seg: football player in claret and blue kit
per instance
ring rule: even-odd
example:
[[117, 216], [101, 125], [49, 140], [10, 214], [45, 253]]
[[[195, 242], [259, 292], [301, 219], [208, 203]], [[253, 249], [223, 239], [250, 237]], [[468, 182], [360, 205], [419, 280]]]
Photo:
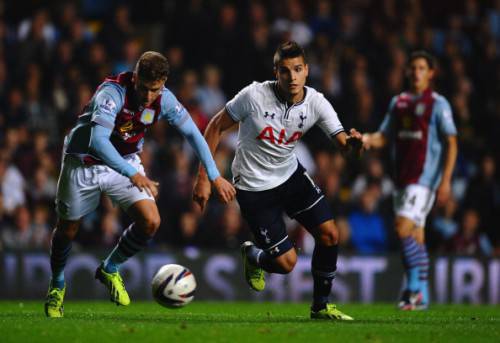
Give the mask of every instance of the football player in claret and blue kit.
[[119, 272], [120, 265], [147, 246], [160, 225], [160, 217], [155, 201], [158, 191], [158, 183], [149, 179], [145, 174], [139, 155], [142, 149], [146, 130], [160, 120], [166, 120], [180, 131], [194, 149], [201, 160], [211, 184], [216, 190], [222, 202], [227, 203], [234, 198], [235, 190], [231, 183], [220, 176], [207, 144], [187, 111], [164, 85], [168, 77], [169, 67], [167, 59], [159, 53], [150, 51], [140, 57], [133, 72], [127, 72], [104, 80], [78, 118], [77, 123], [65, 139], [62, 165], [58, 183], [56, 202], [58, 220], [53, 233], [50, 254], [52, 275], [45, 304], [45, 312], [48, 317], [62, 317], [65, 290], [64, 269], [73, 241], [81, 222], [82, 217], [96, 209], [99, 204], [102, 193], [106, 194], [132, 218], [133, 222], [123, 233], [115, 247], [96, 270], [95, 277], [106, 286], [109, 292], [110, 300], [118, 305], [129, 305], [130, 300]]
[[[309, 315], [314, 319], [339, 320], [353, 320], [350, 316], [343, 313], [330, 303], [329, 298], [337, 267], [338, 243], [339, 234], [332, 216], [332, 212], [321, 190], [313, 181], [294, 154], [294, 149], [302, 135], [314, 125], [318, 125], [338, 146], [344, 153], [358, 155], [362, 147], [362, 135], [353, 128], [346, 134], [334, 109], [321, 93], [305, 85], [308, 74], [308, 67], [303, 49], [296, 42], [286, 42], [279, 46], [274, 56], [274, 66], [276, 81], [254, 82], [239, 92], [210, 122], [205, 132], [205, 137], [213, 154], [216, 150], [222, 132], [239, 125], [237, 148], [232, 166], [233, 182], [237, 190], [236, 196], [243, 216], [252, 230], [256, 242], [244, 242], [241, 247], [246, 281], [254, 291], [262, 291], [265, 287], [265, 272], [285, 274], [292, 271], [297, 261], [297, 254], [287, 234], [283, 217], [284, 213], [301, 223], [315, 239], [315, 246], [312, 258], [312, 273], [314, 282], [313, 301]], [[203, 209], [210, 195], [210, 184], [205, 171], [201, 167], [193, 195]]]
[[403, 261], [406, 277], [406, 285], [398, 305], [401, 310], [418, 310], [427, 309], [429, 305], [428, 275], [429, 259], [425, 244], [424, 230], [426, 218], [433, 205], [437, 191], [437, 204], [443, 205], [449, 198], [451, 191], [451, 179], [457, 155], [457, 133], [449, 103], [443, 96], [433, 91], [431, 87], [435, 66], [434, 58], [425, 51], [416, 51], [410, 57], [407, 69], [410, 86], [409, 90], [393, 97], [386, 115], [378, 132], [362, 135], [366, 149], [379, 148], [389, 144], [393, 149], [394, 163], [394, 176], [397, 189], [394, 196], [395, 230], [401, 242]]

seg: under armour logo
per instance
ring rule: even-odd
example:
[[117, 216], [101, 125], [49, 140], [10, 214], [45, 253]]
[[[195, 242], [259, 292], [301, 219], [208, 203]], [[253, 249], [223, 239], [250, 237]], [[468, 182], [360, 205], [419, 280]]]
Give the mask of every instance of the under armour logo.
[[264, 238], [266, 243], [269, 244], [271, 241], [270, 237], [268, 235], [268, 230], [266, 229], [261, 228], [260, 230], [260, 234], [265, 237]]
[[277, 255], [280, 251], [278, 246], [275, 247], [268, 252], [272, 255]]
[[300, 117], [301, 122], [298, 126], [299, 128], [303, 128], [304, 124], [304, 120], [308, 117], [306, 116], [305, 116], [301, 114], [300, 113], [299, 119]]
[[273, 119], [274, 121], [275, 113], [271, 113], [270, 115], [270, 113], [266, 111], [264, 117], [264, 118], [271, 117], [272, 121]]

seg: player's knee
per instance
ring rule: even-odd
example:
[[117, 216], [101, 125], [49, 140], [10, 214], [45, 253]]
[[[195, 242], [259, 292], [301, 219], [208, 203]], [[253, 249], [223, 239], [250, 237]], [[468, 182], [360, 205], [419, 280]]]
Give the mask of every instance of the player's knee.
[[159, 215], [155, 214], [150, 214], [146, 216], [145, 216], [143, 220], [143, 224], [142, 226], [145, 233], [149, 236], [154, 236], [160, 226], [161, 222], [161, 219]]
[[59, 221], [56, 226], [54, 230], [53, 235], [58, 235], [63, 236], [68, 239], [70, 240], [74, 240], [79, 228], [79, 221]]
[[321, 245], [326, 246], [332, 246], [338, 244], [339, 234], [338, 236], [338, 231], [335, 229], [324, 232], [322, 232], [318, 240]]
[[397, 217], [395, 220], [395, 229], [398, 236], [401, 239], [408, 237], [412, 235], [412, 224], [410, 220], [403, 217]]
[[399, 239], [403, 239], [408, 237], [411, 236], [411, 231], [403, 227], [400, 227], [396, 226], [396, 233]]
[[63, 230], [59, 229], [54, 232], [54, 235], [58, 235], [60, 237], [62, 236], [69, 240], [74, 240], [77, 233], [77, 230], [72, 228], [70, 228]]
[[335, 225], [336, 224], [330, 223], [332, 224], [324, 225], [320, 226], [319, 230], [319, 234], [317, 238], [316, 237], [316, 242], [324, 246], [330, 246], [337, 245], [339, 240], [339, 233]]

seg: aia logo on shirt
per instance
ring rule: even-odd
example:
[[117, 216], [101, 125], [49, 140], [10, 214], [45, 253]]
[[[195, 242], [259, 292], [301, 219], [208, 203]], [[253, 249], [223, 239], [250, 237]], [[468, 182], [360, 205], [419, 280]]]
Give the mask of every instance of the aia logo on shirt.
[[296, 141], [299, 140], [302, 135], [302, 131], [297, 131], [293, 133], [290, 137], [286, 137], [286, 133], [285, 129], [281, 129], [277, 137], [274, 134], [273, 127], [267, 125], [260, 133], [256, 138], [259, 140], [268, 140], [271, 144], [280, 145], [282, 144], [287, 145]]

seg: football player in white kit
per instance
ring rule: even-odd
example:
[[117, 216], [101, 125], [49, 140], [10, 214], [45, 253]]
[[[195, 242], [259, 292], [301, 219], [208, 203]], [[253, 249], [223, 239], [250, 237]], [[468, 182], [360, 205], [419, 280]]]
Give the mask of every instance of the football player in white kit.
[[[303, 49], [295, 41], [280, 44], [274, 56], [274, 68], [277, 81], [254, 82], [240, 91], [210, 122], [205, 132], [205, 138], [212, 152], [216, 150], [221, 134], [235, 125], [239, 125], [238, 143], [232, 167], [233, 179], [242, 215], [249, 224], [256, 241], [242, 243], [245, 277], [250, 287], [261, 292], [265, 287], [264, 272], [285, 274], [292, 271], [297, 261], [297, 255], [287, 234], [283, 217], [283, 213], [300, 222], [313, 236], [316, 242], [312, 259], [312, 271], [314, 282], [313, 301], [311, 309], [311, 319], [353, 320], [339, 310], [328, 300], [335, 275], [338, 251], [338, 233], [330, 208], [320, 188], [316, 186], [293, 152], [300, 137], [316, 123], [346, 153], [360, 154], [362, 146], [362, 135], [353, 128], [347, 135], [334, 109], [321, 93], [305, 85], [308, 69]], [[193, 196], [203, 209], [210, 195], [211, 188], [204, 169], [200, 169]]]

